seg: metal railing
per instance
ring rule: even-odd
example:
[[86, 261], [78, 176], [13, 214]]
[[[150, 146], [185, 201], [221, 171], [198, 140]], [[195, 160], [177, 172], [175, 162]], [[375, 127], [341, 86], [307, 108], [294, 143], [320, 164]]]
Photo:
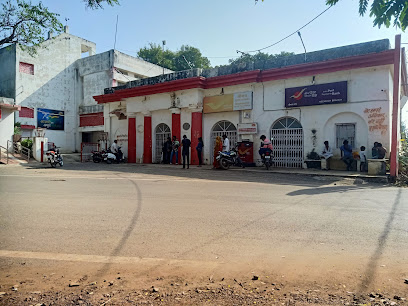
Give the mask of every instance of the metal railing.
[[8, 149], [2, 146], [0, 146], [0, 162], [2, 158], [2, 150], [4, 149], [6, 152], [6, 164], [8, 164], [9, 156], [9, 154]]
[[[26, 157], [24, 158], [28, 161], [26, 162], [29, 163], [31, 155], [31, 150], [25, 147], [21, 146], [22, 145], [16, 142], [7, 141], [7, 147], [10, 148], [11, 148], [11, 153], [15, 158], [15, 154], [20, 154], [21, 157]], [[11, 145], [8, 144], [11, 143]], [[7, 150], [8, 152], [10, 151], [8, 150]]]
[[79, 114], [85, 114], [96, 113], [103, 112], [105, 106], [97, 104], [99, 105], [80, 106], [79, 107]]

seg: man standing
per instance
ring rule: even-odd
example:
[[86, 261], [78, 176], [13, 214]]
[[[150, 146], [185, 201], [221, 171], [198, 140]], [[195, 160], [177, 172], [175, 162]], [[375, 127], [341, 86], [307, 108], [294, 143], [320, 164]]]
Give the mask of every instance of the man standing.
[[348, 144], [348, 140], [344, 140], [343, 143], [343, 144], [340, 148], [342, 156], [341, 158], [346, 165], [347, 167], [347, 171], [349, 171], [351, 170], [351, 166], [353, 162], [354, 158], [353, 160], [352, 147]]
[[228, 139], [226, 134], [225, 134], [221, 137], [223, 137], [223, 152], [229, 152], [230, 150], [230, 144], [229, 139]]
[[189, 150], [191, 145], [191, 141], [188, 139], [186, 135], [183, 135], [182, 146], [182, 151], [183, 165], [183, 169], [185, 169], [185, 162], [187, 158], [187, 169], [189, 169]]
[[170, 157], [170, 164], [174, 163], [173, 162], [173, 157], [175, 154], [176, 158], [176, 165], [178, 165], [178, 149], [180, 144], [176, 136], [173, 136], [172, 149], [172, 151]]
[[111, 151], [116, 157], [117, 161], [119, 161], [118, 156], [118, 149], [117, 140], [114, 140], [114, 142], [111, 146]]

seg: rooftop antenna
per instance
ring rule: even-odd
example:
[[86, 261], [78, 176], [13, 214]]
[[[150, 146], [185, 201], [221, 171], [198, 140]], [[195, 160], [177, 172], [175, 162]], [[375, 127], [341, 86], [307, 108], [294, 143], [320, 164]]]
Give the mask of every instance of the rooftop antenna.
[[304, 48], [305, 53], [304, 55], [304, 59], [305, 63], [307, 61], [306, 48], [301, 35], [300, 31], [296, 32], [298, 33], [298, 37], [299, 36], [301, 41]]
[[67, 25], [67, 23], [70, 19], [66, 17], [65, 19], [66, 23], [66, 27]]
[[193, 65], [188, 61], [184, 55], [182, 56], [184, 60], [185, 60], [188, 65], [190, 69], [193, 69]]
[[114, 48], [112, 49], [115, 49], [116, 45], [117, 30], [118, 24], [118, 16], [117, 14], [116, 28], [115, 35]]

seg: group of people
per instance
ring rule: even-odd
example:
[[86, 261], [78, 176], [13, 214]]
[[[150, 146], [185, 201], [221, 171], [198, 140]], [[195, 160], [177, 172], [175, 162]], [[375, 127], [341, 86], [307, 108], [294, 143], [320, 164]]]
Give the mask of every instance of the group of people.
[[[163, 163], [168, 164], [174, 164], [174, 158], [175, 160], [175, 164], [178, 165], [179, 154], [178, 152], [181, 145], [181, 153], [183, 161], [183, 169], [187, 168], [189, 170], [190, 162], [190, 153], [191, 142], [185, 134], [182, 139], [181, 144], [175, 135], [172, 140], [169, 136], [163, 144], [162, 152], [163, 156]], [[203, 166], [202, 165], [202, 153], [204, 145], [202, 137], [198, 137], [198, 143], [196, 147], [197, 154], [199, 162], [199, 167]]]
[[[349, 144], [348, 140], [344, 140], [343, 144], [340, 148], [341, 154], [341, 159], [346, 165], [347, 171], [351, 171], [353, 162], [356, 158], [360, 160], [360, 172], [366, 172], [368, 167], [367, 166], [367, 155], [365, 146], [361, 146], [359, 153], [353, 152], [353, 147]], [[326, 170], [330, 170], [330, 160], [333, 155], [332, 150], [330, 146], [328, 141], [324, 141], [324, 147], [320, 155], [322, 159], [326, 159]], [[372, 159], [384, 159], [387, 151], [382, 145], [381, 143], [375, 142], [372, 151]]]

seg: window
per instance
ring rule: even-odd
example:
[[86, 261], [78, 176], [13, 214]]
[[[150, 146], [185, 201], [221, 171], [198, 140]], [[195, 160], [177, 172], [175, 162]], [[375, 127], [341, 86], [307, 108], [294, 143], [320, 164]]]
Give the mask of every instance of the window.
[[349, 145], [351, 145], [353, 149], [355, 146], [355, 124], [353, 123], [347, 123], [345, 124], [336, 124], [336, 147], [339, 148], [343, 145], [343, 141], [348, 139]]
[[21, 107], [21, 110], [19, 112], [19, 117], [28, 118], [34, 118], [34, 109], [26, 107]]
[[23, 73], [34, 75], [34, 65], [32, 64], [21, 62], [19, 64], [19, 70], [22, 74]]

